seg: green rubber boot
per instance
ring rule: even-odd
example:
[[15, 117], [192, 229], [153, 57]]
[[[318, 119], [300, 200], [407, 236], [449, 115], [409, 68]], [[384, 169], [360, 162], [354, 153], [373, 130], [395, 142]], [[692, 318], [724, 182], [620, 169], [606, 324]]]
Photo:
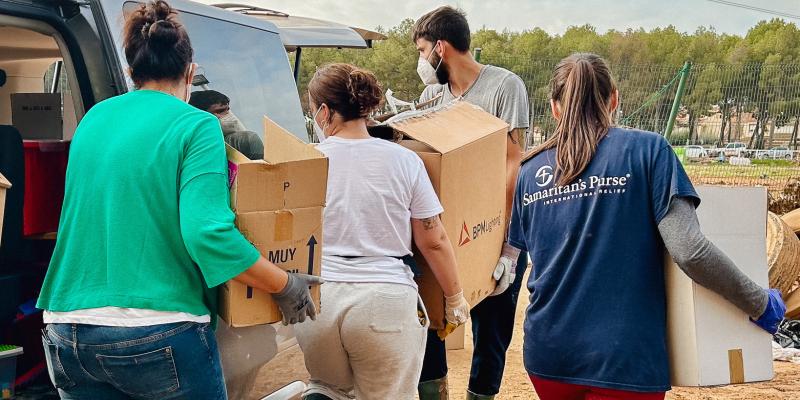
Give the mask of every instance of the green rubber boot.
[[440, 379], [422, 382], [418, 383], [418, 392], [420, 400], [448, 400], [448, 387], [447, 378], [446, 376]]
[[494, 400], [495, 396], [493, 395], [482, 395], [476, 394], [468, 390], [466, 396], [466, 400]]

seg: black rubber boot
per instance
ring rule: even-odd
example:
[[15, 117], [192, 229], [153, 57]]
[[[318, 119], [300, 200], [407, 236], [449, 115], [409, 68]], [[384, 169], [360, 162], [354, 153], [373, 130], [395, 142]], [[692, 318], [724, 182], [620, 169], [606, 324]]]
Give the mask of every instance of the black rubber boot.
[[494, 400], [495, 396], [493, 395], [482, 395], [476, 394], [468, 390], [466, 396], [466, 400]]
[[446, 376], [440, 379], [422, 382], [418, 383], [418, 388], [419, 400], [449, 400], [447, 378]]
[[331, 398], [325, 395], [317, 393], [312, 393], [302, 397], [302, 400], [332, 400]]

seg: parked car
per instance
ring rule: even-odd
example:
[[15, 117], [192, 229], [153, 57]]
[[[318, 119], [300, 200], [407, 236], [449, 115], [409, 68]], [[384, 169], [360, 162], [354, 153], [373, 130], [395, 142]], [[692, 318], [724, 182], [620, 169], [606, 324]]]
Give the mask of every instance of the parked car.
[[[125, 93], [133, 89], [131, 80], [127, 77], [121, 32], [124, 14], [138, 5], [136, 1], [110, 0], [0, 0], [0, 76], [7, 77], [0, 82], [0, 129], [16, 139], [18, 146], [0, 146], [0, 160], [18, 160], [16, 171], [25, 171], [22, 139], [34, 139], [40, 129], [20, 124], [12, 127], [12, 100], [18, 92], [44, 94], [51, 105], [44, 121], [33, 121], [50, 130], [57, 142], [67, 147], [78, 123], [88, 110], [100, 101]], [[170, 0], [171, 5], [181, 12], [180, 18], [189, 33], [199, 66], [193, 90], [214, 89], [227, 95], [238, 117], [248, 129], [259, 132], [264, 114], [304, 141], [308, 140], [303, 110], [286, 49], [301, 47], [368, 47], [367, 42], [340, 29], [341, 36], [331, 34], [324, 25], [294, 31], [297, 42], [282, 42], [281, 29], [273, 22], [185, 0]], [[270, 400], [298, 398], [304, 387], [300, 380], [305, 378], [302, 357], [291, 327], [276, 324], [241, 329], [222, 327], [217, 331], [231, 399], [261, 397], [271, 392]], [[3, 236], [1, 251], [31, 258], [29, 264], [24, 260], [7, 261], [0, 256], [0, 273], [25, 272], [26, 286], [40, 287], [43, 271], [15, 271], [18, 265], [46, 265], [51, 254], [60, 208], [58, 181], [47, 192], [37, 193], [39, 199], [25, 198], [25, 212], [33, 205], [43, 204], [56, 208], [54, 226], [45, 234], [37, 235], [36, 241], [22, 240], [22, 227], [17, 227], [19, 240]], [[31, 358], [20, 363], [21, 375], [28, 372], [25, 365], [40, 365], [44, 361], [40, 343], [25, 347], [25, 356]], [[19, 201], [10, 201], [5, 211], [6, 226], [23, 220], [22, 195]], [[260, 393], [249, 393], [259, 369], [271, 359], [270, 374], [257, 384], [259, 388], [273, 388]], [[56, 172], [48, 169], [48, 174], [59, 179], [62, 198], [67, 151]], [[24, 185], [14, 182], [11, 191], [24, 190]], [[37, 340], [38, 326], [29, 336]], [[0, 168], [8, 168], [6, 163], [0, 163]], [[346, 37], [347, 43], [335, 40]]]
[[721, 149], [724, 155], [728, 157], [733, 156], [741, 157], [746, 155], [747, 147], [745, 143], [741, 142], [731, 142]]
[[772, 159], [777, 160], [781, 159], [786, 160], [792, 160], [794, 157], [794, 151], [793, 151], [787, 147], [774, 147], [768, 150], [760, 150], [755, 152], [755, 158], [762, 159]]
[[697, 145], [689, 145], [685, 147], [685, 157], [689, 159], [707, 158], [709, 155], [705, 148], [701, 146]]

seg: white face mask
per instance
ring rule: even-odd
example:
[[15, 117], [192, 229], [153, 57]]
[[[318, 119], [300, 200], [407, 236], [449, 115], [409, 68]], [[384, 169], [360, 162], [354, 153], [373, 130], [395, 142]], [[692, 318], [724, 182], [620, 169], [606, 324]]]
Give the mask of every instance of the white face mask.
[[321, 105], [316, 112], [314, 114], [312, 118], [313, 124], [313, 129], [319, 143], [323, 143], [326, 138], [324, 131], [324, 130], [318, 123], [316, 119], [317, 116], [320, 112], [322, 108]]
[[246, 131], [246, 129], [236, 115], [230, 110], [227, 114], [219, 118], [222, 130], [225, 135], [230, 134], [235, 132]]
[[196, 68], [196, 64], [190, 64], [189, 70], [186, 76], [190, 78], [188, 82], [186, 82], [186, 85], [184, 102], [188, 103], [191, 97], [192, 84]]
[[[429, 85], [438, 84], [439, 82], [436, 74], [443, 60], [440, 58], [439, 62], [435, 68], [430, 63], [427, 58], [420, 57], [418, 61], [417, 72], [424, 84]], [[434, 46], [434, 47], [428, 57], [429, 59], [433, 54], [438, 44]]]

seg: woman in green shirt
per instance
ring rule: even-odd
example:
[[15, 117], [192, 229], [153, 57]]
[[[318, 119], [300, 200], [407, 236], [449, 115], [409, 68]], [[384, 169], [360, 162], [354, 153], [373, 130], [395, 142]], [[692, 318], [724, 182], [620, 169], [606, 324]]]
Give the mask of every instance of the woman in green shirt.
[[58, 240], [38, 303], [48, 325], [43, 337], [50, 375], [62, 398], [77, 399], [154, 398], [226, 399], [226, 395], [215, 338], [208, 325], [216, 318], [208, 290], [231, 279], [274, 294], [287, 322], [302, 321], [317, 314], [307, 288], [320, 282], [314, 277], [287, 273], [265, 260], [234, 226], [234, 216], [228, 205], [227, 168], [223, 137], [217, 117], [187, 105], [194, 69], [190, 40], [175, 11], [163, 0], [141, 6], [127, 17], [124, 30], [124, 52], [137, 90], [96, 104], [82, 120], [72, 142]]

